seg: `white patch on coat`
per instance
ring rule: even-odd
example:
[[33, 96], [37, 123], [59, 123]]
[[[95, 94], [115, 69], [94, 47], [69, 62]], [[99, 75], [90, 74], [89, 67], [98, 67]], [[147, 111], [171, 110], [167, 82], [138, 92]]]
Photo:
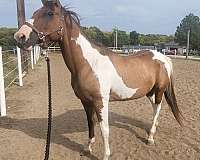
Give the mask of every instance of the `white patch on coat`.
[[155, 132], [156, 134], [156, 129], [158, 121], [158, 117], [161, 109], [161, 105], [162, 101], [160, 104], [155, 104], [156, 109], [154, 115], [152, 127], [151, 127], [148, 139], [148, 142], [153, 144], [154, 142], [154, 137], [153, 139]]
[[95, 137], [91, 138], [93, 139], [89, 139], [88, 143], [84, 146], [84, 150], [86, 151], [90, 151], [88, 152], [92, 153], [92, 144], [95, 143]]
[[154, 60], [158, 60], [162, 62], [163, 62], [168, 74], [169, 79], [172, 73], [172, 63], [170, 58], [155, 50], [151, 50], [151, 51], [153, 54], [154, 55], [152, 59]]
[[102, 99], [103, 105], [104, 107], [102, 109], [100, 114], [102, 118], [102, 121], [100, 122], [100, 126], [102, 134], [104, 145], [104, 156], [103, 160], [108, 160], [108, 159], [110, 155], [109, 139], [109, 130], [108, 115], [108, 105], [109, 101], [106, 97]]
[[77, 45], [78, 44], [81, 47], [83, 54], [84, 57], [88, 62], [96, 76], [99, 82], [100, 86], [100, 90], [102, 97], [107, 97], [110, 93], [111, 90], [119, 96], [120, 98], [125, 99], [130, 98], [136, 93], [138, 89], [134, 89], [127, 87], [122, 78], [120, 77], [111, 61], [108, 56], [101, 55], [98, 50], [93, 48], [90, 42], [80, 33], [78, 38], [75, 40]]
[[[25, 36], [25, 40], [26, 42], [29, 38], [32, 31], [32, 28], [28, 26], [25, 24], [24, 24], [15, 35], [14, 37], [16, 38], [14, 39], [18, 39], [15, 37], [19, 37], [22, 38], [20, 37]], [[34, 22], [34, 19], [31, 19], [26, 22], [30, 23], [32, 26]]]

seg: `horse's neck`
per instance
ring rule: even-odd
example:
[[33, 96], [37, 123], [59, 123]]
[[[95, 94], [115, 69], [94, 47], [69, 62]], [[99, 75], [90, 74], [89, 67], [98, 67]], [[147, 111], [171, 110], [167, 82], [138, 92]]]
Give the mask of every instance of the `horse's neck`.
[[69, 48], [67, 44], [68, 42], [67, 40], [63, 39], [63, 40], [60, 44], [60, 46], [63, 58], [66, 65], [71, 73], [74, 74], [75, 72], [75, 67], [73, 63], [73, 59], [70, 48]]
[[[63, 57], [66, 64], [68, 68], [72, 74], [77, 74], [84, 66], [89, 64], [92, 65], [92, 64], [97, 58], [101, 56], [97, 50], [93, 48], [90, 42], [81, 34], [80, 30], [76, 30], [76, 34], [72, 33], [72, 36], [70, 37], [66, 35], [63, 39], [62, 45], [61, 45]], [[87, 61], [89, 63], [84, 63]]]

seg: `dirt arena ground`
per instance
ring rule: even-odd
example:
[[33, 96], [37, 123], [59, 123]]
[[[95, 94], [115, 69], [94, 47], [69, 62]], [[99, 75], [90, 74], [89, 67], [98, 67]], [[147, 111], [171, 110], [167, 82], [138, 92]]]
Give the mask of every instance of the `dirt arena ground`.
[[[200, 160], [200, 62], [196, 61], [173, 60], [174, 65], [175, 81], [178, 103], [186, 120], [184, 128], [179, 127], [165, 101], [159, 118], [159, 126], [155, 138], [156, 143], [155, 146], [149, 146], [146, 144], [147, 132], [152, 121], [152, 108], [146, 97], [135, 101], [119, 102], [110, 103], [110, 111], [109, 115], [110, 127], [110, 134], [111, 160]], [[24, 82], [24, 87], [13, 86], [7, 93], [7, 98], [8, 115], [4, 118], [0, 118], [0, 160], [42, 160], [43, 158], [46, 135], [47, 119], [47, 100], [46, 65], [43, 59], [38, 66], [25, 77]], [[53, 92], [53, 125], [52, 142], [50, 160], [87, 160], [92, 159], [97, 160], [103, 158], [103, 148], [101, 135], [98, 124], [95, 129], [96, 133], [96, 142], [93, 148], [93, 155], [79, 156], [84, 144], [87, 142], [88, 132], [85, 112], [84, 112], [79, 100], [75, 97], [70, 85], [70, 75], [66, 68], [62, 59], [61, 55], [51, 55], [52, 66]]]

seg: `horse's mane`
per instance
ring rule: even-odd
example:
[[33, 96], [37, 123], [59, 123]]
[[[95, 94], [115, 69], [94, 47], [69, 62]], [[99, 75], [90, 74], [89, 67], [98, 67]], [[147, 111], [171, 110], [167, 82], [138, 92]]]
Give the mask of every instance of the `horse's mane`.
[[64, 16], [69, 17], [70, 22], [71, 26], [71, 28], [74, 21], [76, 25], [77, 24], [80, 29], [81, 33], [82, 34], [84, 35], [86, 39], [88, 39], [94, 48], [96, 48], [101, 54], [105, 55], [113, 53], [113, 52], [102, 44], [102, 43], [94, 41], [93, 39], [89, 38], [89, 36], [88, 36], [83, 32], [81, 28], [82, 28], [80, 24], [80, 16], [75, 12], [69, 9], [71, 8], [68, 6], [64, 6], [63, 8], [62, 6], [62, 11]]
[[75, 12], [69, 9], [71, 8], [67, 6], [63, 6], [65, 7], [62, 7], [62, 11], [64, 16], [68, 16], [70, 20], [71, 25], [73, 21], [74, 22], [80, 27], [80, 16]]
[[114, 52], [110, 49], [108, 48], [100, 42], [98, 42], [93, 39], [92, 39], [83, 32], [81, 30], [81, 34], [91, 43], [92, 47], [96, 49], [103, 55], [113, 54]]

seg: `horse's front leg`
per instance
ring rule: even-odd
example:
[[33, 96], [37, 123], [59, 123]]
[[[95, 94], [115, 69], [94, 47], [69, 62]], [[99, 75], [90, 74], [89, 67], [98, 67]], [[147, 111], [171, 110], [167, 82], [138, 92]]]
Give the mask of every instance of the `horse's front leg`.
[[81, 101], [84, 107], [87, 117], [88, 122], [89, 134], [89, 139], [87, 145], [84, 146], [84, 150], [91, 153], [92, 151], [92, 144], [95, 142], [94, 129], [95, 124], [94, 119], [95, 108], [93, 107], [95, 107], [93, 103], [91, 102]]
[[108, 108], [109, 98], [102, 98], [102, 102], [99, 102], [103, 104], [101, 105], [97, 105], [99, 112], [99, 118], [98, 118], [100, 122], [100, 127], [103, 139], [104, 147], [104, 156], [103, 160], [108, 160], [108, 159], [110, 155], [109, 139], [109, 130], [108, 115]]

